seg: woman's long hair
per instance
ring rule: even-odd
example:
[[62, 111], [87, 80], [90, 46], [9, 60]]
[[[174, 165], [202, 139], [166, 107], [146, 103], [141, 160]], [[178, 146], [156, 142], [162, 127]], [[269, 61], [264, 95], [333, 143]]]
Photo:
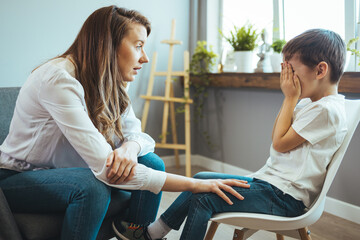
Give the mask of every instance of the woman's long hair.
[[150, 22], [137, 11], [124, 9], [113, 6], [109, 6], [97, 10], [89, 16], [85, 22], [71, 47], [63, 54], [59, 57], [70, 57], [75, 66], [75, 76], [83, 86], [85, 93], [85, 100], [90, 118], [95, 126], [102, 134], [110, 145], [114, 148], [115, 146], [113, 137], [114, 133], [122, 142], [124, 139], [121, 124], [121, 116], [129, 105], [129, 98], [125, 90], [126, 84], [123, 80], [118, 67], [117, 53], [121, 42], [128, 30], [131, 23], [138, 23], [143, 25], [147, 31], [148, 36], [151, 30]]

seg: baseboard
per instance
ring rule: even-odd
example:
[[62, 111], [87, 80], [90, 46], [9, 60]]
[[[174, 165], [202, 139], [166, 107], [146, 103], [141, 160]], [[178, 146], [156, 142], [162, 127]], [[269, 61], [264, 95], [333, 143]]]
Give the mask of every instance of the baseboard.
[[[325, 207], [325, 211], [329, 213], [347, 220], [360, 224], [360, 207], [355, 205], [344, 202], [330, 197], [326, 197]], [[242, 175], [243, 176], [249, 174], [253, 172], [238, 167], [209, 158], [199, 155], [192, 155], [191, 158], [192, 165], [201, 166], [206, 168], [212, 171], [220, 172], [230, 174]], [[175, 166], [174, 156], [163, 156], [161, 157], [164, 161], [166, 166]], [[180, 160], [180, 165], [185, 165], [185, 156], [186, 155], [182, 154], [179, 156]]]
[[335, 199], [330, 197], [326, 197], [325, 208], [324, 212], [325, 211], [336, 216], [343, 218], [356, 223], [360, 225], [360, 207], [346, 202]]

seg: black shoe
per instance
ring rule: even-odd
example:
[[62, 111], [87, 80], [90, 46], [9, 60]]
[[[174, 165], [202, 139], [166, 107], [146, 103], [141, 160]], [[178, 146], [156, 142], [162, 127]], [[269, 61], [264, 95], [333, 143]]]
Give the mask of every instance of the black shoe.
[[147, 231], [147, 228], [148, 224], [144, 224], [142, 225], [130, 223], [123, 221], [113, 221], [112, 223], [112, 227], [117, 237], [119, 237], [123, 240], [152, 240]]

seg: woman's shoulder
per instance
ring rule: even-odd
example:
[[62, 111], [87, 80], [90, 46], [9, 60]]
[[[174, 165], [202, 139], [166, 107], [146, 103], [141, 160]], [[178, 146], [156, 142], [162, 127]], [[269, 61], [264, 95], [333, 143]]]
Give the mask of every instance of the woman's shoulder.
[[46, 86], [46, 88], [72, 88], [77, 91], [84, 92], [83, 88], [81, 84], [75, 77], [75, 68], [72, 62], [67, 58], [59, 57], [48, 61], [33, 71], [29, 78], [27, 82], [30, 83], [36, 83], [40, 87]]
[[75, 68], [73, 64], [68, 58], [59, 57], [50, 60], [41, 65], [35, 69], [32, 73], [32, 75], [37, 75], [37, 74], [41, 75], [45, 75], [60, 74], [67, 74], [74, 78], [75, 78]]

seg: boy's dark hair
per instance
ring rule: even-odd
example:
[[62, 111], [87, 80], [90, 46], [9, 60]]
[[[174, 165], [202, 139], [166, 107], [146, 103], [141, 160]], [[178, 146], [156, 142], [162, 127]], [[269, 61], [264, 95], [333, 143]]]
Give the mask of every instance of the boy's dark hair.
[[337, 83], [340, 79], [344, 71], [344, 67], [346, 59], [346, 45], [343, 39], [336, 33], [332, 31], [323, 29], [310, 29], [292, 39], [285, 45], [282, 51], [285, 61], [289, 61], [296, 53], [298, 55], [301, 62], [308, 67], [313, 68], [322, 61], [326, 62], [329, 66], [330, 70], [330, 79], [331, 83]]

